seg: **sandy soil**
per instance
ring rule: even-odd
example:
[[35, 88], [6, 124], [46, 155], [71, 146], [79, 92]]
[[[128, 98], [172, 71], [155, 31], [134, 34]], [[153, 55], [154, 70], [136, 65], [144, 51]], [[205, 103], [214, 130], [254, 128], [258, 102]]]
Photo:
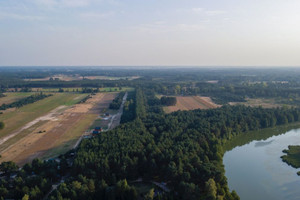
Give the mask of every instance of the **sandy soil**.
[[177, 101], [176, 105], [174, 106], [169, 106], [164, 108], [165, 112], [168, 113], [169, 113], [180, 110], [185, 110], [204, 109], [210, 109], [220, 107], [220, 105], [215, 104], [211, 99], [210, 97], [191, 96], [186, 96], [188, 97], [176, 97]]
[[[84, 103], [80, 104], [77, 104], [67, 108], [62, 106], [56, 108], [46, 115], [38, 118], [27, 124], [19, 130], [11, 135], [15, 136], [25, 130], [27, 130], [39, 121], [46, 121], [45, 123], [31, 131], [30, 133], [18, 141], [1, 152], [2, 157], [0, 161], [14, 160], [20, 167], [27, 162], [31, 162], [34, 158], [41, 157], [49, 150], [50, 150], [61, 143], [68, 142], [65, 140], [71, 140], [78, 139], [80, 135], [72, 135], [73, 129], [75, 133], [76, 128], [87, 129], [90, 124], [96, 119], [98, 115], [103, 109], [107, 108], [116, 95], [116, 93], [98, 93]], [[88, 114], [91, 119], [91, 123], [83, 124], [87, 127], [80, 126], [81, 121], [87, 120]]]

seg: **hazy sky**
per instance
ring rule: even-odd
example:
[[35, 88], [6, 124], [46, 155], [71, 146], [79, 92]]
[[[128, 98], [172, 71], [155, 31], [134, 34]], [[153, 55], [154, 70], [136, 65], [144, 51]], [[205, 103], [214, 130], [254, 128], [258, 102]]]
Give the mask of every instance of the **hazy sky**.
[[197, 66], [218, 65], [222, 66], [253, 65], [300, 66], [300, 0], [125, 0], [121, 1], [117, 0], [0, 0], [0, 65], [182, 65]]

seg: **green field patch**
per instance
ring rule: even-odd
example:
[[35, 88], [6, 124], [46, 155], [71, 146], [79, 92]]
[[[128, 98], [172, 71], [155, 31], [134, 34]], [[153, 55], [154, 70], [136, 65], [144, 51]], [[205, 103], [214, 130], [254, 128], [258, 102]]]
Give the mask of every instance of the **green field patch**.
[[30, 96], [35, 93], [31, 92], [6, 92], [8, 93], [4, 93], [5, 97], [1, 97], [0, 100], [0, 107], [3, 103], [7, 104], [12, 103], [23, 98], [25, 98]]
[[52, 110], [58, 107], [63, 105], [68, 106], [75, 104], [78, 101], [80, 101], [80, 98], [75, 100], [74, 99], [78, 97], [81, 94], [59, 93], [50, 97], [22, 107], [13, 111], [5, 113], [1, 115], [0, 116], [0, 121], [4, 121], [5, 125], [4, 129], [0, 131], [0, 137], [3, 137], [17, 130], [23, 126], [37, 118], [42, 116], [46, 114]]
[[89, 129], [91, 130], [95, 128], [96, 127], [103, 127], [101, 128], [105, 130], [108, 129], [108, 125], [110, 121], [110, 119], [105, 120], [100, 118], [98, 119], [96, 119], [90, 127]]

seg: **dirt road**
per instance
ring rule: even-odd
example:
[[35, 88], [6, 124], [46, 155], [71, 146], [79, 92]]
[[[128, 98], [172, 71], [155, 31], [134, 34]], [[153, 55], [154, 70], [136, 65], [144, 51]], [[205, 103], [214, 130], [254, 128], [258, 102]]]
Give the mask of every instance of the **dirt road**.
[[127, 92], [126, 92], [123, 98], [122, 103], [118, 111], [118, 113], [112, 116], [111, 119], [110, 123], [108, 125], [108, 130], [110, 130], [114, 128], [120, 124], [122, 113], [123, 115], [123, 111], [124, 105], [126, 101], [128, 94]]

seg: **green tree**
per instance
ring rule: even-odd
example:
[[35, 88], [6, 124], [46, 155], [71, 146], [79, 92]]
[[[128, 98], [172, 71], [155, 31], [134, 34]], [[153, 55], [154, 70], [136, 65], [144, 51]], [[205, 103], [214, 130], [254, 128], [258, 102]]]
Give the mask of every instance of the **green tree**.
[[27, 194], [25, 194], [22, 199], [23, 200], [29, 200], [29, 195]]
[[208, 199], [213, 200], [215, 200], [217, 196], [217, 189], [216, 184], [213, 178], [209, 179], [205, 184], [206, 191], [207, 193]]
[[5, 125], [4, 122], [0, 122], [0, 130], [4, 129]]
[[145, 196], [145, 200], [153, 200], [155, 194], [154, 189], [154, 188], [150, 189], [149, 191]]
[[0, 171], [4, 172], [5, 174], [9, 174], [17, 170], [18, 168], [18, 167], [14, 162], [10, 161], [6, 162], [4, 162], [0, 164]]

